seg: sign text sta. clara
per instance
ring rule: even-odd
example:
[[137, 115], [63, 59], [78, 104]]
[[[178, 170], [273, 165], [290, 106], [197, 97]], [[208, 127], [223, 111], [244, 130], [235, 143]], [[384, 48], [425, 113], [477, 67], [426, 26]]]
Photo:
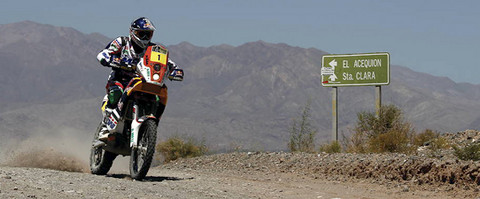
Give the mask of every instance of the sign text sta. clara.
[[333, 55], [324, 55], [322, 58], [322, 69], [321, 67], [322, 85], [325, 87], [348, 86], [365, 86], [388, 85], [390, 81], [390, 62], [388, 53], [367, 53], [365, 54], [355, 54]]

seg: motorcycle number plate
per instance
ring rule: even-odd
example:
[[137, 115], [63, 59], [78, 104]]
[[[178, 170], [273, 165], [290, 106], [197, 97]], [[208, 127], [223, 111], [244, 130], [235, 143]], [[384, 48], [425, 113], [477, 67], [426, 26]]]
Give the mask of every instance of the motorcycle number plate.
[[155, 52], [153, 51], [151, 52], [150, 61], [155, 62], [159, 62], [161, 64], [166, 65], [167, 63], [167, 54], [159, 52]]

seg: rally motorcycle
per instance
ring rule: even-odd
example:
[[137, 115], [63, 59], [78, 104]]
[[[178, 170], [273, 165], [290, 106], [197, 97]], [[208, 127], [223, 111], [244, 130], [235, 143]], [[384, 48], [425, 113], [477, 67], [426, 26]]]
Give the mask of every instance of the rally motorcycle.
[[[120, 68], [127, 67], [136, 71], [137, 76], [132, 79], [124, 91], [116, 109], [108, 113], [95, 132], [94, 135], [90, 158], [91, 173], [99, 175], [105, 175], [110, 169], [117, 155], [130, 156], [129, 168], [131, 177], [137, 180], [143, 179], [146, 175], [150, 167], [152, 161], [156, 143], [157, 126], [166, 104], [167, 98], [167, 89], [163, 82], [166, 76], [171, 80], [178, 81], [183, 81], [183, 70], [179, 69], [168, 70], [168, 51], [165, 47], [158, 45], [148, 47], [143, 57], [135, 64], [126, 66], [113, 64], [110, 66]], [[108, 140], [104, 142], [98, 140], [99, 132], [106, 127], [109, 133]], [[101, 110], [105, 110], [105, 100]]]

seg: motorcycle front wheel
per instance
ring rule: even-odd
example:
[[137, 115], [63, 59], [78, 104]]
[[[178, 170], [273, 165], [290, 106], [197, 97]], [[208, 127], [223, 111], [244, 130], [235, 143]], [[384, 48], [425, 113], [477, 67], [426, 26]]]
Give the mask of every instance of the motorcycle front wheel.
[[94, 143], [98, 140], [98, 133], [102, 127], [102, 123], [100, 123], [99, 127], [98, 127], [96, 132], [95, 132], [91, 149], [90, 160], [90, 169], [92, 174], [101, 175], [106, 175], [110, 169], [113, 163], [113, 162], [117, 155], [113, 153], [106, 151], [100, 147], [94, 147], [93, 144]]
[[140, 127], [138, 146], [132, 149], [131, 153], [130, 162], [130, 174], [132, 178], [138, 180], [142, 180], [146, 175], [150, 167], [155, 149], [157, 129], [157, 125], [155, 121], [150, 119], [150, 120], [145, 121], [141, 128]]

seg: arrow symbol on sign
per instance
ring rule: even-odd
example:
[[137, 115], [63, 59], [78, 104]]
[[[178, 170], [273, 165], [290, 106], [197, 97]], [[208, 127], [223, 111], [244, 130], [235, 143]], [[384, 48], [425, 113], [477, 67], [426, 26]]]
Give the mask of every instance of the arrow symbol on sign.
[[329, 63], [330, 66], [334, 68], [337, 66], [337, 62], [335, 59], [330, 62]]
[[334, 74], [333, 74], [329, 76], [330, 81], [335, 81], [337, 78], [338, 77]]

